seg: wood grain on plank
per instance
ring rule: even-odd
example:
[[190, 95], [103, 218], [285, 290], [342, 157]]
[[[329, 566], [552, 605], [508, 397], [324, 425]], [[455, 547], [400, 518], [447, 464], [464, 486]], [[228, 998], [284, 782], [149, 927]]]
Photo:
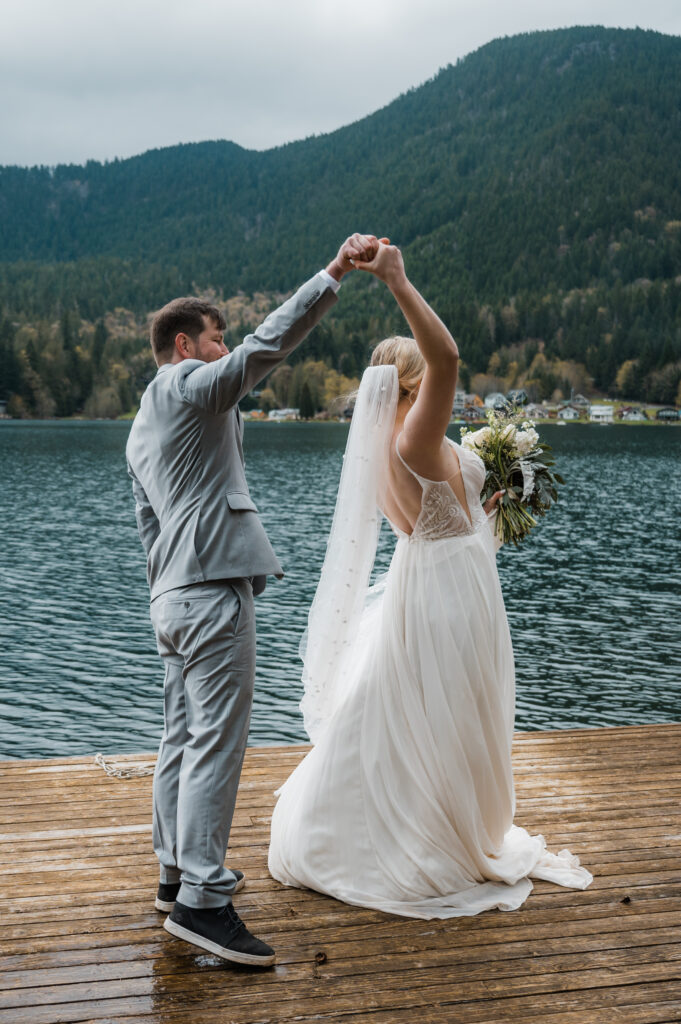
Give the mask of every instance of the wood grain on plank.
[[[256, 1021], [400, 1024], [417, 1016], [420, 1024], [544, 1024], [658, 1024], [681, 1020], [681, 724], [517, 734], [514, 745], [518, 824], [545, 835], [551, 848], [570, 847], [596, 876], [592, 888], [576, 893], [542, 881], [518, 911], [443, 921], [408, 920], [345, 905], [316, 893], [283, 887], [270, 878], [265, 867], [274, 791], [307, 753], [308, 746], [255, 748], [247, 753], [227, 861], [247, 871], [247, 888], [234, 900], [248, 925], [278, 950], [277, 967], [261, 973], [229, 965], [167, 935], [153, 904], [158, 869], [151, 845], [151, 776], [123, 780], [107, 777], [90, 756], [0, 762], [0, 956], [0, 1024], [186, 1024], [249, 1024]], [[114, 756], [126, 765], [154, 762], [154, 753]]]

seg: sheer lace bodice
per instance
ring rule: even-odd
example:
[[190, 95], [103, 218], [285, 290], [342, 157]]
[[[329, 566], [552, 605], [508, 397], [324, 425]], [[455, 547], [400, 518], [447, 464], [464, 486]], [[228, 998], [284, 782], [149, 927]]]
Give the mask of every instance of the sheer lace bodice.
[[396, 452], [402, 464], [422, 487], [421, 510], [410, 535], [391, 524], [398, 536], [421, 540], [434, 541], [450, 537], [470, 535], [486, 527], [487, 518], [480, 502], [480, 493], [484, 485], [485, 475], [484, 463], [475, 453], [468, 451], [449, 438], [445, 439], [456, 449], [471, 520], [456, 495], [449, 481], [432, 481], [417, 474], [406, 462], [400, 453], [398, 436], [396, 444]]

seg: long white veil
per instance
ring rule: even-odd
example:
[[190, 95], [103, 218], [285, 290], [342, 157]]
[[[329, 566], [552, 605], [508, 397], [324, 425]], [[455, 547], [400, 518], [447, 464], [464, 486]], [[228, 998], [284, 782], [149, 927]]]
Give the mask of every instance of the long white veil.
[[308, 628], [302, 644], [304, 696], [300, 705], [306, 730], [312, 742], [316, 741], [342, 698], [344, 680], [348, 677], [352, 663], [353, 642], [357, 636], [376, 551], [381, 522], [380, 508], [386, 485], [390, 443], [398, 399], [398, 375], [395, 365], [381, 365], [365, 369], [358, 393], [346, 446], [335, 511], [320, 579], [308, 618]]

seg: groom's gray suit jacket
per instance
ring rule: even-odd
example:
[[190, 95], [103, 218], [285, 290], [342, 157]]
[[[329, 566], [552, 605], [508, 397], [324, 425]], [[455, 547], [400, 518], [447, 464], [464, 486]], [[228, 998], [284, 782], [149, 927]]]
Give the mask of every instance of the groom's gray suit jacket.
[[144, 394], [127, 442], [126, 455], [135, 498], [138, 530], [147, 555], [147, 572], [152, 600], [168, 590], [204, 581], [252, 576], [254, 593], [264, 590], [266, 574], [284, 575], [268, 539], [246, 484], [242, 445], [243, 425], [237, 402], [302, 341], [336, 300], [335, 292], [319, 273], [274, 312], [232, 352], [211, 364], [189, 359], [179, 363], [162, 365]]

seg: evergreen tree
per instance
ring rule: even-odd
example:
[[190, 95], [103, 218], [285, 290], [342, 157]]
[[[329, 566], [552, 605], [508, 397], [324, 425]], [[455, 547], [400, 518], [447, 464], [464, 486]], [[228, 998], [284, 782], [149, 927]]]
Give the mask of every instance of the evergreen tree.
[[10, 321], [3, 318], [0, 322], [0, 400], [8, 401], [12, 394], [18, 394], [21, 389], [21, 371], [20, 364], [14, 349], [14, 341], [15, 331]]
[[309, 384], [306, 379], [303, 384], [301, 389], [299, 407], [299, 414], [301, 419], [310, 420], [316, 412]]
[[99, 319], [96, 324], [93, 338], [92, 349], [92, 364], [95, 374], [100, 372], [108, 335], [103, 321]]

